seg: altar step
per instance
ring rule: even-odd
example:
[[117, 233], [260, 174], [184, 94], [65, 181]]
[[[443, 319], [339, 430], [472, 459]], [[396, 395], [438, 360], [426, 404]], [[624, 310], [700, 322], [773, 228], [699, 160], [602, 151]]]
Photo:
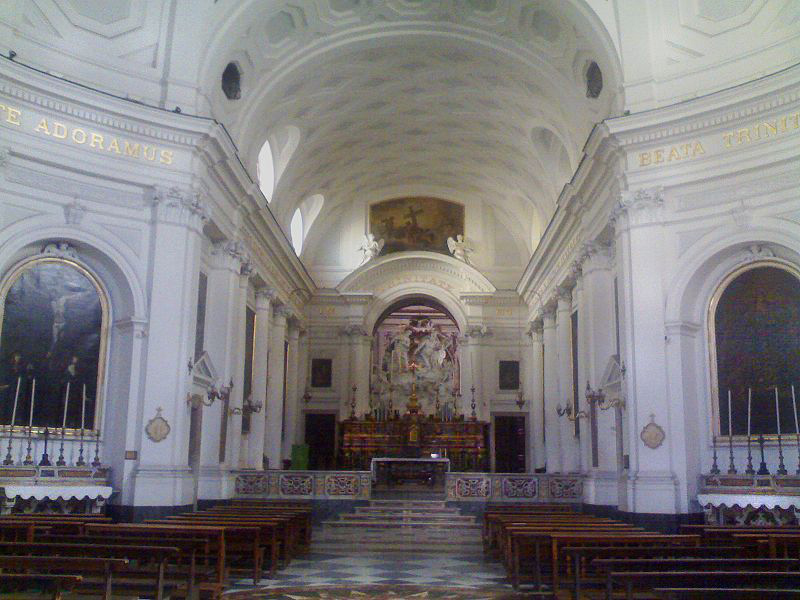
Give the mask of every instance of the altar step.
[[447, 507], [443, 501], [426, 501], [372, 500], [369, 505], [356, 507], [354, 512], [339, 515], [338, 520], [323, 521], [321, 531], [314, 534], [314, 549], [322, 552], [339, 553], [368, 552], [409, 552], [471, 554], [482, 552], [481, 527], [474, 516], [462, 515], [457, 508]]

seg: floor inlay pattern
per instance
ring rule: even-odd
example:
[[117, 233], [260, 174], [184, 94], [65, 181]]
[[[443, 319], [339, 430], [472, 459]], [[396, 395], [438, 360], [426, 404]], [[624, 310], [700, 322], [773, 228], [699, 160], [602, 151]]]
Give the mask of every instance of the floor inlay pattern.
[[398, 554], [345, 556], [312, 552], [295, 560], [286, 568], [279, 571], [274, 579], [264, 579], [254, 587], [251, 580], [240, 579], [226, 597], [233, 599], [258, 598], [306, 600], [352, 598], [392, 600], [425, 598], [431, 600], [476, 600], [484, 598], [494, 600], [524, 597], [513, 594], [500, 564], [493, 561], [485, 561], [481, 556], [464, 556], [442, 555], [433, 556]]

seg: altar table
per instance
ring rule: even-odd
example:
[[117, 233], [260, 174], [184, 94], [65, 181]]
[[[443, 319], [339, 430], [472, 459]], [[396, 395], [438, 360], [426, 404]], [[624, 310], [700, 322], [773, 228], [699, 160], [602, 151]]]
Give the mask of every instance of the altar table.
[[373, 458], [371, 462], [371, 474], [373, 489], [377, 491], [396, 491], [400, 489], [408, 491], [418, 490], [430, 490], [443, 491], [445, 482], [446, 474], [450, 469], [450, 461], [446, 458], [401, 458], [388, 457], [384, 458]]

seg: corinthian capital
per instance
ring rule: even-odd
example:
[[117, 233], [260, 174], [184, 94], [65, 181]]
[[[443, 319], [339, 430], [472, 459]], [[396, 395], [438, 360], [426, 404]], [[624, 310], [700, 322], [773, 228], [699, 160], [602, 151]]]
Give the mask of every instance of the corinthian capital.
[[218, 268], [226, 268], [239, 274], [248, 276], [252, 272], [252, 268], [249, 255], [246, 251], [243, 241], [237, 240], [224, 240], [214, 244], [212, 255], [216, 260]]
[[656, 187], [622, 192], [619, 200], [611, 215], [612, 220], [616, 222], [625, 217], [630, 225], [638, 225], [656, 221], [664, 202], [663, 187]]
[[155, 219], [160, 222], [175, 224], [198, 228], [209, 218], [204, 197], [201, 191], [183, 189], [176, 187], [153, 186], [149, 200], [155, 211]]

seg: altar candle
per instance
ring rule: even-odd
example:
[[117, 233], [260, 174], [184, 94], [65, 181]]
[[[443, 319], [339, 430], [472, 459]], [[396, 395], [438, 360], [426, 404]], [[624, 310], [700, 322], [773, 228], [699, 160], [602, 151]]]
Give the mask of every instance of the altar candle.
[[775, 386], [775, 398], [776, 414], [777, 430], [777, 434], [781, 436], [780, 420], [779, 403], [778, 388], [779, 387]]
[[731, 392], [729, 389], [728, 394], [728, 417], [729, 417], [728, 421], [729, 437], [732, 437], [732, 422], [731, 399]]
[[32, 381], [31, 402], [29, 416], [29, 428], [33, 427], [32, 426], [33, 415], [35, 399], [35, 390], [36, 382], [35, 377]]
[[83, 387], [82, 401], [81, 420], [81, 430], [83, 430], [85, 425], [85, 418], [86, 396], [86, 386], [84, 382]]
[[14, 401], [12, 413], [11, 425], [12, 429], [15, 423], [16, 413], [18, 404], [18, 400], [20, 389], [21, 381], [21, 377], [18, 377], [18, 379]]
[[63, 415], [62, 426], [62, 430], [64, 430], [66, 426], [67, 412], [71, 382], [69, 380], [67, 383], [65, 395], [65, 399]]
[[800, 427], [798, 427], [798, 416], [796, 402], [795, 392], [794, 385], [792, 385], [791, 388], [794, 417], [796, 430], [796, 434], [800, 437]]
[[750, 437], [751, 433], [751, 400], [752, 392], [751, 388], [748, 388], [748, 417], [747, 434], [748, 438]]

